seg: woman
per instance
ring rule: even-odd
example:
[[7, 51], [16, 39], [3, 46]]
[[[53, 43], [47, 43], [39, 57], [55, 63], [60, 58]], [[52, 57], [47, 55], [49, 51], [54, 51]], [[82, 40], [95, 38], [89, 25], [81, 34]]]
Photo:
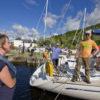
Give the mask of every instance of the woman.
[[43, 57], [45, 61], [46, 59], [46, 62], [49, 58], [49, 53], [47, 49], [46, 48], [44, 53], [43, 51]]
[[5, 35], [4, 34], [0, 34], [0, 100], [12, 100], [13, 95], [16, 82], [16, 77], [15, 79], [16, 75], [16, 70], [14, 66], [12, 65], [14, 64], [12, 64], [4, 57], [6, 53], [8, 53], [10, 50], [10, 46], [11, 46], [9, 42], [9, 38]]

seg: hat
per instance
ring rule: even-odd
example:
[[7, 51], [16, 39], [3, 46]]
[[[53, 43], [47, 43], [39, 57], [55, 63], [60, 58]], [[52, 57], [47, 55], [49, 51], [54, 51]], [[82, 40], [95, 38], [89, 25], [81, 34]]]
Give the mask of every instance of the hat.
[[59, 46], [61, 44], [58, 43], [55, 45]]
[[91, 34], [92, 32], [92, 30], [89, 30], [84, 33], [86, 34]]
[[59, 46], [61, 44], [57, 43], [53, 46]]

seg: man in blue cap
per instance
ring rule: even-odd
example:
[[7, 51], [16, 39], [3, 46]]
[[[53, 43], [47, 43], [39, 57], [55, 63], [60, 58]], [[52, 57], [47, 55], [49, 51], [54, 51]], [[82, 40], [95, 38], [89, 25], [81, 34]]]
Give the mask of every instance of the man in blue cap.
[[57, 66], [58, 68], [59, 55], [60, 55], [62, 51], [61, 52], [61, 48], [59, 48], [59, 44], [57, 43], [52, 49], [51, 48], [52, 52], [51, 58], [54, 65], [56, 71], [58, 71]]

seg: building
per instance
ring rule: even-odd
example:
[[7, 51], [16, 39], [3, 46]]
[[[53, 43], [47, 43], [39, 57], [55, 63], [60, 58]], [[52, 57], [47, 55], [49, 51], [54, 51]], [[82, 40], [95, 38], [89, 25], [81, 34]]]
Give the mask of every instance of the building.
[[13, 45], [16, 47], [23, 46], [24, 44], [25, 48], [31, 47], [30, 46], [32, 43], [32, 47], [37, 47], [37, 43], [30, 41], [32, 40], [23, 39], [25, 40], [17, 39], [13, 41]]

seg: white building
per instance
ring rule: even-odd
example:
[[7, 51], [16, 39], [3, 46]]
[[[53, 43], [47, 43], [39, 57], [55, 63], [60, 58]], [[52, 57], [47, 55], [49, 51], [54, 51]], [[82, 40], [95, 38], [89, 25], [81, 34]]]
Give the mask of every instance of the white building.
[[30, 47], [31, 43], [32, 43], [32, 47], [37, 47], [37, 45], [38, 44], [34, 43], [33, 44], [31, 40], [14, 40], [13, 43], [15, 47], [23, 46], [23, 41], [24, 43], [25, 48], [26, 48]]

